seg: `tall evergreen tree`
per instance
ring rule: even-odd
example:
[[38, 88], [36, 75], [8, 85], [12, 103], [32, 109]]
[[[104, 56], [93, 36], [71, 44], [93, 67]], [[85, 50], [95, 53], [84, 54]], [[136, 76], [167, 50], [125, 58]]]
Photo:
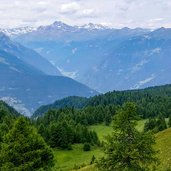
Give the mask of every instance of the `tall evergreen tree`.
[[141, 171], [149, 170], [153, 163], [154, 165], [156, 161], [155, 153], [156, 153], [152, 146], [155, 142], [153, 137], [148, 133], [142, 133], [137, 131], [135, 127], [136, 127], [137, 123], [137, 113], [136, 106], [132, 103], [127, 103], [123, 105], [123, 106], [117, 113], [114, 118], [113, 124], [113, 128], [114, 130], [112, 136], [109, 136], [105, 145], [104, 150], [106, 156], [100, 159], [98, 163], [99, 168], [103, 170], [104, 171], [115, 171], [113, 170], [122, 171], [132, 171], [136, 170]]
[[20, 171], [43, 170], [49, 170], [50, 167], [53, 166], [53, 154], [51, 150], [46, 144], [43, 138], [38, 134], [36, 129], [32, 126], [30, 124], [28, 120], [23, 117], [20, 117], [15, 123], [11, 130], [8, 133], [4, 138], [4, 139], [1, 150], [0, 151], [0, 170], [6, 171], [10, 170], [15, 171]]

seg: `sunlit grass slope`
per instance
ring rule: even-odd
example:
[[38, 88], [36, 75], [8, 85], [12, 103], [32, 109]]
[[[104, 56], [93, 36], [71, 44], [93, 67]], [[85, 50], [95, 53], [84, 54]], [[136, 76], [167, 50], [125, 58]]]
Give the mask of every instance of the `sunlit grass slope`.
[[[97, 158], [103, 156], [103, 152], [101, 148], [97, 147], [92, 147], [91, 151], [87, 152], [83, 152], [83, 146], [82, 144], [78, 144], [73, 146], [73, 150], [70, 151], [66, 150], [54, 150], [55, 157], [56, 161], [55, 167], [54, 167], [53, 171], [69, 171], [73, 170], [74, 166], [79, 166], [83, 167], [78, 171], [99, 171], [93, 165], [84, 167], [83, 166], [85, 165], [89, 165], [91, 161], [91, 159], [93, 155]], [[165, 171], [170, 168], [171, 168], [171, 128], [168, 129], [163, 131], [156, 134], [156, 144], [155, 146], [156, 150], [159, 150], [158, 156], [161, 162], [157, 170]], [[101, 141], [104, 141], [106, 136], [112, 133], [112, 128], [111, 126], [99, 125], [94, 125], [96, 126], [92, 126], [88, 129], [94, 130], [96, 131]], [[146, 120], [142, 120], [138, 122], [137, 129], [142, 132]]]

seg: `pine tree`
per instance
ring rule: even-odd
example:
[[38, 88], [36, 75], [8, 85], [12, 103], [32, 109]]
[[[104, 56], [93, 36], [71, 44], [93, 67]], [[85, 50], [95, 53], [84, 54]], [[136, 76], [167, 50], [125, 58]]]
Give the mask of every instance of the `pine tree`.
[[2, 148], [0, 151], [0, 170], [4, 170], [23, 171], [35, 170], [35, 171], [40, 169], [43, 170], [48, 170], [52, 165], [53, 167], [53, 154], [51, 150], [46, 144], [43, 138], [38, 134], [36, 129], [32, 126], [30, 124], [28, 120], [23, 117], [20, 117], [15, 123], [11, 130], [8, 133], [4, 138], [3, 145], [2, 143]]
[[114, 130], [112, 136], [109, 136], [105, 145], [104, 150], [106, 156], [102, 158], [98, 161], [98, 167], [104, 171], [115, 171], [113, 170], [122, 171], [132, 171], [134, 170], [143, 171], [147, 170], [157, 161], [155, 155], [156, 153], [152, 146], [155, 142], [153, 137], [152, 137], [150, 133], [142, 133], [137, 131], [135, 127], [137, 124], [137, 113], [136, 106], [132, 103], [127, 103], [123, 105], [123, 106], [117, 113], [114, 118], [113, 124], [113, 128]]
[[51, 125], [51, 129], [50, 134], [51, 134], [50, 143], [51, 147], [59, 147], [63, 149], [67, 149], [69, 144], [72, 144], [73, 142], [74, 136], [73, 131], [72, 129], [66, 121], [62, 121], [61, 123], [56, 122], [56, 123]]

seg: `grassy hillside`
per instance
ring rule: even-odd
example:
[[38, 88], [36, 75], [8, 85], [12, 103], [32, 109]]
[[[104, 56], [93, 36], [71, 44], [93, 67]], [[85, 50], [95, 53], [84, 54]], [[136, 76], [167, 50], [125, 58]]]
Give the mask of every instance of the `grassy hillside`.
[[98, 171], [100, 170], [93, 165], [89, 165], [91, 166], [87, 166], [78, 170], [79, 171]]
[[156, 149], [159, 150], [158, 156], [160, 160], [161, 163], [158, 169], [164, 171], [162, 170], [166, 170], [170, 168], [171, 168], [171, 128], [168, 129], [158, 133], [156, 136]]
[[[78, 144], [73, 146], [73, 150], [69, 151], [59, 150], [58, 149], [54, 151], [56, 162], [56, 164], [54, 168], [54, 171], [68, 171], [73, 170], [74, 166], [81, 166], [81, 169], [78, 171], [97, 171], [99, 170], [92, 165], [90, 166], [85, 166], [90, 164], [91, 159], [93, 155], [97, 158], [103, 156], [103, 152], [101, 148], [95, 147], [94, 147], [88, 152], [84, 152], [83, 150], [83, 146], [82, 144]], [[168, 129], [163, 131], [156, 134], [156, 143], [155, 148], [159, 151], [158, 156], [161, 162], [159, 166], [158, 170], [164, 171], [169, 168], [171, 168], [171, 128]], [[99, 137], [101, 141], [105, 139], [105, 136], [111, 133], [112, 132], [112, 128], [111, 126], [99, 125], [95, 125], [88, 128], [97, 132]], [[144, 130], [143, 129], [144, 124], [147, 120], [142, 120], [138, 122], [137, 129], [140, 131]]]
[[[94, 126], [90, 126], [89, 129], [94, 130], [96, 133], [97, 131], [98, 136], [100, 140], [104, 140], [107, 135], [111, 134], [112, 130], [112, 126], [100, 125], [92, 125]], [[137, 130], [139, 131], [143, 131], [145, 122], [147, 121], [145, 119], [143, 120], [138, 121]]]
[[84, 152], [83, 150], [83, 146], [82, 144], [78, 144], [73, 146], [73, 150], [70, 151], [66, 150], [67, 151], [61, 150], [56, 150], [54, 151], [56, 163], [55, 168], [54, 166], [53, 171], [68, 171], [74, 169], [74, 166], [79, 166], [83, 167], [90, 164], [92, 156], [96, 156], [96, 158], [102, 157], [103, 155], [102, 149], [101, 149], [97, 147], [94, 147], [90, 150], [92, 151]]
[[[54, 168], [54, 171], [60, 171], [62, 168], [62, 171], [66, 171], [71, 170], [73, 169], [75, 165], [80, 166], [89, 165], [91, 161], [91, 159], [93, 155], [97, 158], [102, 157], [103, 155], [103, 151], [101, 148], [97, 147], [92, 147], [91, 151], [87, 152], [84, 152], [83, 149], [83, 145], [81, 144], [77, 144], [73, 146], [73, 150], [70, 151], [66, 150], [60, 150], [58, 149], [54, 151], [56, 162], [56, 164]], [[112, 130], [112, 126], [99, 125], [95, 125], [88, 128], [91, 130], [95, 130], [97, 133], [101, 141], [105, 140], [105, 136], [111, 134]], [[142, 120], [138, 122], [137, 130], [142, 130], [145, 122], [145, 120]], [[97, 169], [93, 167], [95, 166], [89, 166], [91, 167], [86, 167], [81, 171], [91, 171], [86, 169], [93, 169], [92, 171], [96, 171]]]
[[[161, 132], [160, 131], [157, 135], [156, 133], [156, 143], [155, 147], [157, 151], [158, 149], [158, 155], [157, 153], [159, 160], [160, 158], [160, 164], [157, 169], [159, 171], [169, 171], [171, 167], [171, 128], [165, 130]], [[91, 166], [87, 166], [79, 170], [80, 171], [98, 171], [97, 167], [96, 169], [92, 164]]]

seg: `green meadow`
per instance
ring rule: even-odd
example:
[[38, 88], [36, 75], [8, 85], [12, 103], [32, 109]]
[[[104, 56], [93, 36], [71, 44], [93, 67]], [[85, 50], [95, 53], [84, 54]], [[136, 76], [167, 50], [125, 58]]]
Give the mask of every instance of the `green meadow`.
[[[72, 146], [73, 149], [69, 151], [70, 150], [64, 150], [56, 149], [54, 150], [55, 160], [55, 166], [52, 171], [68, 171], [75, 170], [76, 167], [79, 171], [98, 171], [98, 170], [94, 165], [90, 165], [91, 159], [93, 155], [98, 159], [99, 158], [103, 156], [103, 152], [102, 148], [96, 147], [91, 147], [91, 151], [85, 152], [83, 150], [83, 145], [81, 144], [76, 144]], [[171, 168], [171, 128], [168, 129], [163, 131], [156, 134], [156, 143], [155, 147], [158, 151], [158, 156], [160, 160], [160, 165], [159, 165], [157, 170], [165, 171]], [[89, 129], [94, 130], [96, 131], [101, 141], [104, 141], [106, 136], [112, 133], [112, 126], [98, 125], [93, 125], [95, 126], [90, 126]], [[142, 120], [138, 122], [137, 129], [142, 132], [146, 120]], [[77, 168], [81, 167], [80, 168], [80, 169]]]
[[[86, 166], [90, 164], [92, 156], [94, 155], [97, 159], [103, 156], [103, 152], [102, 148], [96, 147], [91, 147], [91, 151], [85, 152], [83, 150], [83, 145], [81, 144], [76, 144], [72, 146], [73, 149], [69, 151], [70, 150], [62, 150], [58, 149], [54, 150], [56, 164], [53, 170], [56, 171], [66, 171], [73, 170], [75, 166], [76, 167], [83, 167], [82, 169], [88, 169], [93, 168], [93, 171], [94, 171], [98, 170], [92, 166], [86, 167], [84, 168], [84, 166]], [[112, 126], [98, 125], [93, 125], [95, 126], [90, 126], [89, 129], [92, 130], [96, 131], [99, 137], [100, 141], [104, 141], [106, 136], [112, 133]], [[139, 121], [137, 128], [140, 132], [141, 130], [142, 132], [145, 121], [146, 120], [140, 120], [142, 121]]]

